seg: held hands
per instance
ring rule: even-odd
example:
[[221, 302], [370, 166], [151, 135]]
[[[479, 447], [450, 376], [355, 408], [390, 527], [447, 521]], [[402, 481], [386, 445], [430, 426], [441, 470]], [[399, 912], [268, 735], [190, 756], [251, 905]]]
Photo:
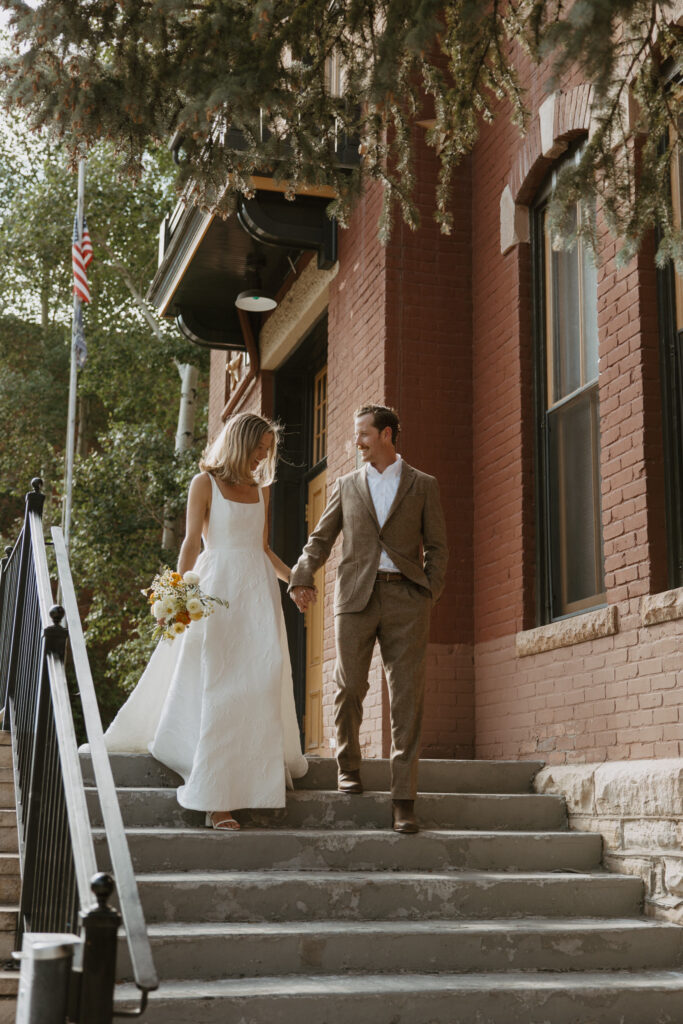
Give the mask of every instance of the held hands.
[[296, 605], [300, 612], [305, 613], [309, 606], [317, 601], [317, 587], [295, 586], [290, 590], [290, 596]]

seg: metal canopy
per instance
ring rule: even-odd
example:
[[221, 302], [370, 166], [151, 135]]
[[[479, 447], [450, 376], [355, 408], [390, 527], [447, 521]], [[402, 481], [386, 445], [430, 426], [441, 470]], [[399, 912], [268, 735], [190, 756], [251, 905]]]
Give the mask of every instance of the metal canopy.
[[252, 199], [240, 198], [236, 214], [224, 220], [193, 207], [177, 209], [162, 225], [160, 264], [147, 296], [165, 318], [174, 318], [182, 332], [195, 344], [218, 349], [245, 349], [245, 342], [234, 303], [238, 293], [256, 286], [275, 296], [301, 250], [317, 251], [320, 268], [330, 268], [337, 259], [337, 224], [325, 214], [330, 195], [298, 195], [289, 202], [280, 191], [274, 191], [272, 179], [258, 179], [266, 183], [267, 188], [259, 188]]

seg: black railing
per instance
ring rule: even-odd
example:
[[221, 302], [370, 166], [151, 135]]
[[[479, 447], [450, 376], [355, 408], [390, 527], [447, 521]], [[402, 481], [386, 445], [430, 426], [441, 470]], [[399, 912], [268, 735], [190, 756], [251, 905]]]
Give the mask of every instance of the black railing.
[[[69, 632], [63, 625], [64, 608], [54, 604], [42, 523], [42, 481], [36, 478], [27, 497], [24, 524], [17, 542], [0, 563], [0, 687], [4, 709], [3, 728], [11, 733], [22, 883], [17, 932], [17, 949], [25, 932], [71, 932], [83, 936], [70, 986], [68, 1018], [74, 1022], [106, 1024], [115, 1016], [138, 1016], [145, 1008], [148, 993], [158, 985], [101, 726], [62, 530], [52, 529], [60, 588]], [[70, 645], [112, 865], [136, 982], [143, 995], [139, 1010], [114, 1012], [115, 962], [120, 913], [107, 905], [115, 883], [109, 875], [98, 874], [86, 795], [82, 777], [65, 670], [66, 639]]]

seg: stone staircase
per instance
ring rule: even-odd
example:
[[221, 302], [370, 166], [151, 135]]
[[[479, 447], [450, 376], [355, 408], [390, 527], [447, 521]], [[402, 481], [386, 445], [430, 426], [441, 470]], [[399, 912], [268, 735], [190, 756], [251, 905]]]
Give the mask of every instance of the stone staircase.
[[[282, 812], [238, 813], [244, 830], [234, 835], [204, 829], [201, 814], [179, 808], [173, 791], [179, 779], [147, 755], [111, 755], [161, 984], [143, 1016], [151, 1024], [300, 1024], [640, 1024], [672, 1024], [683, 1020], [683, 928], [642, 917], [642, 880], [601, 870], [601, 837], [568, 831], [563, 799], [530, 791], [539, 763], [424, 761], [420, 768], [419, 836], [398, 836], [389, 829], [388, 763], [378, 760], [364, 763], [365, 795], [338, 795], [334, 762], [315, 758]], [[120, 941], [118, 1005], [137, 1004], [124, 938]], [[89, 794], [101, 867], [107, 867], [107, 850], [93, 790]], [[86, 783], [91, 781], [88, 757], [83, 758]]]

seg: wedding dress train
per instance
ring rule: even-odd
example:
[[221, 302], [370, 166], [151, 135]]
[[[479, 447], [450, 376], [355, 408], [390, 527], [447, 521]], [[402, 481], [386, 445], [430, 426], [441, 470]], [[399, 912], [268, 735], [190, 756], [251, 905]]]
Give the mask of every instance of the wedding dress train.
[[180, 805], [199, 810], [233, 810], [241, 808], [273, 808], [285, 806], [286, 771], [296, 778], [305, 775], [308, 765], [302, 754], [294, 703], [292, 677], [279, 589], [274, 569], [263, 548], [264, 500], [259, 487], [257, 503], [240, 503], [224, 498], [212, 476], [212, 503], [203, 551], [194, 567], [205, 593], [228, 600], [229, 608], [216, 606], [212, 615], [193, 623], [179, 639], [159, 642], [138, 684], [104, 735], [108, 751], [127, 752], [150, 751], [154, 757], [181, 775], [185, 783], [177, 790]]

